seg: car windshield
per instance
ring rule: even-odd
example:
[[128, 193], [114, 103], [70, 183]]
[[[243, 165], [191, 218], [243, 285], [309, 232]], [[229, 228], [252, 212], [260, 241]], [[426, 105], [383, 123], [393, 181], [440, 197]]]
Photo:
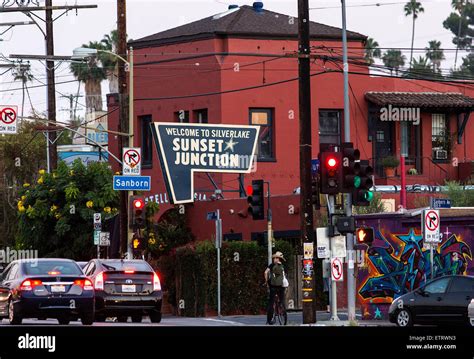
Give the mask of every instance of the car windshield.
[[103, 266], [109, 270], [126, 271], [150, 271], [152, 270], [148, 263], [144, 261], [122, 261], [118, 260], [116, 261], [110, 261], [102, 262]]
[[28, 275], [81, 275], [83, 274], [81, 270], [78, 265], [73, 262], [61, 261], [53, 261], [45, 261], [29, 262], [23, 263], [24, 272]]

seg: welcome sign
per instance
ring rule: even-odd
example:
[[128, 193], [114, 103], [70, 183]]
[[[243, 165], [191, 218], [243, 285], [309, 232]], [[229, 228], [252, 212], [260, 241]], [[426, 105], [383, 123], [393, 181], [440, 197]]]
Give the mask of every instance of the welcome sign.
[[157, 147], [168, 191], [174, 204], [193, 202], [194, 198], [194, 172], [241, 173], [250, 173], [255, 155], [259, 130], [258, 126], [221, 125], [177, 123], [156, 123], [151, 124], [154, 137]]

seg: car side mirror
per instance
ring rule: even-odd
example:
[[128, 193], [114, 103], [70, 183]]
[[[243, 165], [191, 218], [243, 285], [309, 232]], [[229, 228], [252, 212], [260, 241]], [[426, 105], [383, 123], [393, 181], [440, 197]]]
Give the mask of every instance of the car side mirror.
[[418, 294], [422, 296], [427, 296], [427, 292], [422, 288], [418, 288], [416, 292]]

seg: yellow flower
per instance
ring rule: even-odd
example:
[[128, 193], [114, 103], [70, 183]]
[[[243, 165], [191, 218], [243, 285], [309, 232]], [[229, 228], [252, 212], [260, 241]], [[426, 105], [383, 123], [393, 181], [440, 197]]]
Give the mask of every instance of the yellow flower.
[[26, 196], [24, 195], [22, 196], [21, 197], [21, 201], [25, 201], [26, 200]]
[[55, 216], [56, 219], [58, 219], [62, 216], [58, 213], [56, 213]]
[[155, 245], [156, 244], [156, 240], [153, 238], [149, 238], [148, 243], [151, 245]]
[[90, 200], [86, 202], [87, 209], [88, 208], [92, 208], [94, 204], [93, 201]]
[[118, 209], [116, 208], [112, 208], [111, 212], [112, 210], [112, 213], [114, 213], [118, 212]]
[[73, 176], [74, 174], [74, 170], [70, 170], [70, 176]]
[[111, 207], [106, 207], [103, 209], [105, 213], [111, 213]]
[[47, 172], [43, 169], [40, 169], [39, 172], [40, 175], [43, 175]]
[[56, 205], [52, 205], [50, 209], [51, 212], [55, 212], [58, 208]]
[[18, 211], [21, 213], [25, 212], [25, 207], [23, 206], [18, 206]]
[[40, 177], [37, 182], [39, 184], [43, 184], [44, 182], [44, 178], [42, 177]]
[[30, 184], [29, 183], [25, 183], [24, 182], [23, 187], [25, 187], [25, 188], [30, 186]]
[[54, 172], [52, 175], [54, 179], [57, 178], [57, 174]]
[[18, 207], [23, 206], [23, 201], [22, 200], [18, 201], [17, 207], [18, 205]]

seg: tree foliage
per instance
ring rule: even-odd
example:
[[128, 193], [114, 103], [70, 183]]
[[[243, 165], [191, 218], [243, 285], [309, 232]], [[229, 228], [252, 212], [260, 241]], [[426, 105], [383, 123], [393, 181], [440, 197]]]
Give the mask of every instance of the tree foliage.
[[17, 203], [18, 219], [18, 231], [16, 239], [16, 247], [38, 250], [40, 256], [50, 257], [55, 256], [76, 259], [90, 259], [94, 252], [92, 236], [93, 232], [93, 213], [98, 212], [102, 213], [104, 220], [117, 213], [118, 197], [112, 186], [112, 172], [106, 163], [91, 163], [86, 167], [80, 160], [76, 160], [70, 168], [62, 161], [58, 166], [57, 170], [51, 174], [47, 174], [44, 170], [39, 170], [39, 177], [34, 184], [24, 183]]

